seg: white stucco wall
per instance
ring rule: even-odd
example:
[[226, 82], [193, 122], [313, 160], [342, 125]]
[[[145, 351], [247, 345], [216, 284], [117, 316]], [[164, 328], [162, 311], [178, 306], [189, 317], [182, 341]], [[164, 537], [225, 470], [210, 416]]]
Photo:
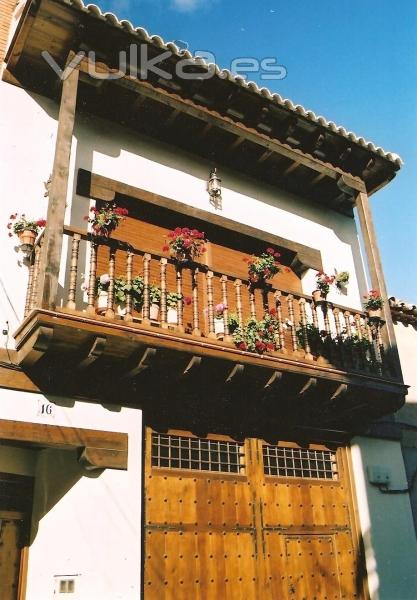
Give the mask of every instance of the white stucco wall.
[[[128, 471], [86, 471], [78, 464], [76, 451], [49, 449], [34, 451], [0, 446], [0, 471], [36, 477], [32, 524], [32, 538], [29, 555], [27, 600], [53, 600], [57, 575], [77, 575], [75, 600], [131, 600], [140, 596], [141, 532], [141, 475], [142, 433], [141, 411], [76, 402], [66, 399], [46, 398], [42, 395], [0, 390], [0, 414], [2, 419], [21, 420], [38, 423], [126, 432], [129, 440]], [[41, 406], [50, 404], [52, 411], [50, 416], [41, 414]]]
[[364, 544], [371, 600], [415, 600], [417, 596], [417, 544], [413, 524], [409, 494], [382, 494], [376, 486], [369, 483], [368, 466], [378, 466], [390, 469], [390, 489], [407, 489], [407, 483], [400, 443], [395, 441], [358, 437], [352, 441], [352, 459], [360, 526]]

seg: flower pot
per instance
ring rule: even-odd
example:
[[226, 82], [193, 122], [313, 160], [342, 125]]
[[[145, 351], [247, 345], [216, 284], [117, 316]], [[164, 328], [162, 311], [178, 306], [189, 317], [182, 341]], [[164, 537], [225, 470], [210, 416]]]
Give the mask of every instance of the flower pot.
[[99, 314], [103, 314], [105, 313], [107, 309], [108, 297], [108, 292], [104, 291], [100, 291], [96, 299], [96, 313]]
[[126, 302], [119, 302], [121, 303], [116, 303], [116, 311], [117, 315], [121, 316], [125, 316], [126, 314]]
[[192, 257], [189, 253], [183, 252], [177, 252], [174, 257], [177, 262], [180, 263], [187, 263], [191, 261], [192, 261]]
[[315, 303], [322, 302], [326, 301], [327, 295], [328, 294], [322, 294], [324, 293], [320, 290], [314, 290], [312, 294], [313, 299]]
[[224, 321], [223, 317], [218, 319], [216, 317], [214, 320], [214, 331], [216, 335], [219, 339], [223, 337], [225, 332], [224, 325]]
[[380, 308], [378, 309], [369, 309], [367, 310], [368, 318], [371, 320], [380, 320], [382, 316], [382, 309]]
[[159, 318], [159, 311], [160, 309], [159, 304], [151, 304], [150, 307], [150, 319], [152, 320], [156, 320], [156, 322]]
[[30, 230], [24, 230], [19, 233], [19, 238], [20, 244], [26, 248], [27, 249], [34, 246], [36, 238], [36, 234], [34, 231]]
[[173, 308], [168, 308], [167, 313], [167, 323], [177, 325], [178, 323], [178, 313], [177, 309]]

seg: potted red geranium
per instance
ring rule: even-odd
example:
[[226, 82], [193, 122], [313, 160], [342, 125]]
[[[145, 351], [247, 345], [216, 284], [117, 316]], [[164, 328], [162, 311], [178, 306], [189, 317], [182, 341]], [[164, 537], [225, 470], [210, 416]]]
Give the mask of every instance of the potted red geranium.
[[280, 253], [272, 248], [268, 248], [259, 256], [253, 256], [250, 258], [244, 259], [248, 264], [248, 278], [251, 285], [263, 285], [271, 278], [282, 270], [282, 266], [279, 261]]
[[319, 271], [316, 276], [317, 281], [316, 284], [316, 290], [313, 291], [313, 298], [316, 303], [319, 302], [325, 301], [330, 290], [330, 286], [334, 284], [335, 276], [330, 276], [322, 271]]
[[377, 290], [370, 290], [368, 294], [364, 296], [365, 301], [363, 305], [368, 314], [369, 319], [377, 320], [381, 319], [382, 313], [382, 309], [384, 301], [379, 291]]
[[38, 219], [36, 220], [27, 218], [25, 214], [20, 214], [16, 213], [11, 215], [10, 216], [10, 221], [7, 226], [9, 233], [10, 238], [14, 234], [18, 236], [22, 249], [28, 251], [32, 249], [39, 231], [46, 226], [46, 219]]
[[120, 222], [128, 216], [128, 209], [119, 207], [114, 203], [107, 203], [100, 208], [93, 207], [89, 210], [93, 215], [84, 217], [84, 219], [90, 223], [93, 232], [95, 236], [109, 237], [111, 233], [119, 226]]
[[168, 232], [167, 237], [168, 238], [167, 242], [163, 247], [163, 252], [169, 252], [172, 258], [173, 258], [179, 262], [184, 262], [193, 261], [206, 251], [205, 244], [207, 241], [204, 232], [201, 232], [196, 229], [192, 229], [185, 227], [178, 227], [173, 230]]

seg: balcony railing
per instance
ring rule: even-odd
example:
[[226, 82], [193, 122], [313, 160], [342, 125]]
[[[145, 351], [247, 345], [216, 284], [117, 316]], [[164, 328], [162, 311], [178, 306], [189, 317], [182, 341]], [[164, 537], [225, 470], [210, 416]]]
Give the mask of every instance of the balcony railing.
[[[231, 273], [219, 273], [200, 263], [178, 264], [175, 260], [150, 253], [115, 239], [96, 238], [84, 231], [65, 226], [64, 233], [69, 242], [65, 289], [62, 296], [62, 308], [93, 316], [100, 315], [111, 321], [157, 327], [199, 337], [215, 339], [226, 346], [234, 345], [229, 316], [235, 315], [241, 325], [251, 318], [260, 319], [273, 308], [277, 326], [275, 343], [276, 349], [272, 354], [341, 369], [377, 375], [389, 375], [383, 338], [383, 321], [369, 321], [365, 312], [353, 310], [330, 302], [315, 303], [311, 297], [270, 286], [254, 289], [247, 280], [237, 278]], [[25, 317], [36, 307], [42, 237], [32, 253], [25, 307]], [[143, 296], [140, 310], [136, 310], [131, 292], [127, 291], [125, 304], [121, 307], [115, 300], [115, 279], [123, 276], [128, 286], [138, 274], [143, 279]], [[97, 278], [106, 273], [109, 280], [105, 307], [97, 308]], [[190, 299], [188, 306], [178, 299], [174, 320], [168, 306], [168, 295], [171, 291]], [[157, 316], [151, 305], [151, 285], [159, 286], [160, 292], [159, 310]], [[215, 317], [215, 307], [220, 302], [224, 307], [221, 324]]]

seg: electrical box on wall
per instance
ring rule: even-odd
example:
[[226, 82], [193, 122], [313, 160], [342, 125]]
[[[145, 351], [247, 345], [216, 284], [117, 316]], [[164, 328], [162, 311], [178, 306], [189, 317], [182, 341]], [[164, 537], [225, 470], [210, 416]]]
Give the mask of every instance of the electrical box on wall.
[[379, 484], [389, 484], [391, 477], [391, 470], [387, 467], [376, 465], [368, 465], [367, 470], [369, 483], [378, 485]]

